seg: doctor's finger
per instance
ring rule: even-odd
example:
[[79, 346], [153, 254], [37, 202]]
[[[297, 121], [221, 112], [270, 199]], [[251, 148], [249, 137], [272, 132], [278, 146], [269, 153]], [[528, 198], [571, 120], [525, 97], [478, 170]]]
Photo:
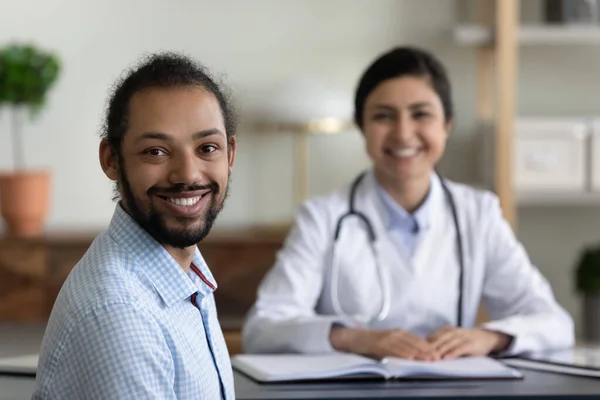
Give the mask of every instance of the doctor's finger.
[[446, 342], [441, 346], [437, 348], [437, 350], [441, 355], [441, 356], [445, 358], [448, 354], [452, 352], [457, 348], [468, 342], [465, 338], [460, 337], [456, 337]]
[[414, 360], [419, 352], [413, 347], [405, 343], [401, 342], [400, 343], [396, 343], [393, 347], [386, 351], [387, 355], [401, 358], [410, 360]]
[[443, 356], [444, 359], [449, 360], [464, 356], [472, 355], [473, 354], [472, 343], [467, 341], [456, 347]]
[[462, 336], [458, 330], [450, 330], [452, 331], [447, 331], [441, 334], [431, 341], [430, 342], [430, 343], [434, 348], [439, 349], [439, 347], [450, 341], [454, 339]]
[[417, 337], [418, 341], [411, 341], [403, 343], [411, 349], [416, 353], [414, 357], [416, 359], [426, 361], [433, 361], [441, 359], [441, 354], [429, 343], [425, 341], [421, 342], [423, 339], [418, 338]]
[[415, 349], [420, 352], [428, 353], [429, 352], [433, 352], [435, 349], [433, 345], [427, 341], [421, 338], [416, 336], [410, 335], [411, 336], [406, 336], [401, 339], [403, 343]]

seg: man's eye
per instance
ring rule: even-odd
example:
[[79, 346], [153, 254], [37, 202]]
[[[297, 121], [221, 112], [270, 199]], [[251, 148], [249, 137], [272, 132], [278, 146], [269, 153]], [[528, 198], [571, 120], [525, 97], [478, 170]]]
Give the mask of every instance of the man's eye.
[[162, 156], [166, 155], [166, 152], [160, 149], [156, 148], [152, 148], [145, 151], [146, 154], [153, 156]]
[[204, 145], [206, 146], [202, 146], [200, 149], [202, 153], [211, 153], [215, 151], [216, 151], [216, 147], [212, 145]]

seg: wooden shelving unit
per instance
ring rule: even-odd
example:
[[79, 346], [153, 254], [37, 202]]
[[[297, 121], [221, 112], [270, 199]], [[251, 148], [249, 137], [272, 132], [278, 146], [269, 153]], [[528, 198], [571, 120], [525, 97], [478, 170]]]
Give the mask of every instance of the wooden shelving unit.
[[521, 46], [584, 45], [600, 45], [600, 26], [578, 25], [520, 24], [520, 0], [476, 0], [476, 23], [460, 24], [453, 29], [452, 35], [458, 44], [477, 47], [477, 116], [482, 126], [492, 126], [494, 138], [493, 171], [494, 190], [499, 197], [504, 216], [515, 230], [517, 223], [517, 208], [537, 206], [600, 206], [600, 193], [576, 193], [572, 194], [552, 193], [515, 193], [513, 189], [513, 164], [514, 128], [516, 113], [516, 92], [519, 54]]
[[477, 89], [477, 116], [482, 125], [494, 126], [494, 190], [498, 196], [505, 217], [514, 230], [516, 223], [516, 207], [513, 190], [512, 169], [513, 130], [516, 110], [516, 84], [517, 83], [519, 0], [477, 0], [477, 26], [458, 26], [453, 35], [458, 42], [467, 45], [477, 46]]
[[[518, 27], [516, 35], [516, 40], [519, 46], [536, 45], [600, 44], [600, 27], [587, 26], [583, 25], [566, 26], [552, 25], [523, 25]], [[455, 41], [463, 45], [476, 46], [488, 46], [492, 44], [494, 40], [494, 29], [483, 25], [473, 25], [467, 24], [455, 27], [453, 31], [453, 36]]]
[[600, 206], [600, 193], [587, 192], [581, 193], [555, 193], [551, 192], [547, 193], [542, 192], [538, 193], [518, 193], [516, 196], [516, 203], [519, 208], [534, 207], [591, 207]]

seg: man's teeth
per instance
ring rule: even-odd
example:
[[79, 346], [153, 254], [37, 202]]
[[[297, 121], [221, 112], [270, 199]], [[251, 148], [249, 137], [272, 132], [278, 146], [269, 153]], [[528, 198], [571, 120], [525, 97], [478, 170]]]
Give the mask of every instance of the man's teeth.
[[200, 195], [195, 197], [187, 198], [168, 198], [168, 201], [178, 206], [182, 206], [189, 207], [194, 205], [201, 199]]
[[416, 155], [418, 151], [418, 149], [414, 148], [405, 148], [407, 149], [402, 149], [394, 150], [393, 153], [395, 156], [400, 157], [410, 157]]

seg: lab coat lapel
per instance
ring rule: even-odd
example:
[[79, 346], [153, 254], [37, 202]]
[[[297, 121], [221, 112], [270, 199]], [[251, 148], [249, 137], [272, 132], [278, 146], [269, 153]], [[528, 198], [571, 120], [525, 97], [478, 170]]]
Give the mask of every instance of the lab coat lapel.
[[414, 270], [420, 272], [432, 271], [431, 266], [438, 265], [443, 260], [439, 259], [448, 253], [446, 248], [448, 244], [454, 243], [454, 240], [447, 240], [449, 235], [454, 237], [454, 231], [448, 224], [448, 220], [449, 210], [447, 210], [447, 200], [439, 178], [437, 174], [433, 173], [431, 177], [431, 201], [428, 218], [428, 225], [425, 231], [421, 235], [416, 245], [414, 256], [412, 262]]
[[387, 264], [396, 272], [401, 265], [403, 270], [415, 272], [419, 270], [427, 270], [427, 265], [437, 265], [441, 256], [448, 253], [446, 248], [439, 248], [455, 241], [445, 239], [444, 235], [454, 235], [454, 231], [448, 224], [448, 217], [447, 202], [438, 175], [432, 172], [432, 198], [429, 214], [429, 225], [427, 229], [421, 236], [416, 246], [412, 261], [403, 249], [396, 246], [394, 242], [389, 240], [389, 235], [386, 230], [386, 221], [387, 215], [383, 204], [377, 193], [375, 176], [371, 170], [365, 177], [364, 183], [360, 185], [357, 195], [357, 208], [363, 212], [370, 220], [376, 235], [379, 240], [379, 245], [382, 250], [382, 261], [389, 260]]
[[373, 172], [369, 171], [365, 176], [363, 184], [359, 186], [357, 193], [356, 206], [369, 220], [372, 225], [373, 229], [378, 240], [385, 238], [385, 225], [384, 221], [385, 215], [384, 206], [377, 194], [376, 182]]
[[377, 192], [377, 184], [374, 174], [371, 170], [365, 177], [365, 181], [358, 192], [357, 201], [357, 207], [364, 212], [371, 222], [376, 236], [378, 240], [379, 260], [389, 272], [390, 276], [401, 275], [405, 273], [411, 273], [410, 260], [406, 257], [405, 252], [401, 249], [391, 240], [386, 227], [386, 222], [387, 214], [383, 203]]

